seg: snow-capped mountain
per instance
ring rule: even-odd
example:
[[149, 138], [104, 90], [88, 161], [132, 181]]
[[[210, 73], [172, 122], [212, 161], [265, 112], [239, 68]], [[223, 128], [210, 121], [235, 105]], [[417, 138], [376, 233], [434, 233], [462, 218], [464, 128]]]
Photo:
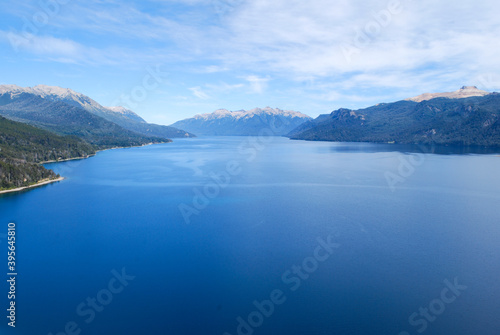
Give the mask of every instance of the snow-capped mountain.
[[490, 92], [480, 90], [475, 86], [463, 86], [458, 90], [453, 92], [433, 93], [425, 93], [411, 98], [405, 99], [409, 101], [420, 102], [437, 98], [441, 98], [458, 99], [479, 96], [484, 96], [490, 94]]
[[193, 117], [196, 119], [210, 120], [223, 118], [230, 117], [237, 119], [241, 119], [250, 118], [257, 115], [272, 115], [288, 117], [295, 118], [293, 117], [305, 118], [309, 118], [308, 116], [299, 112], [287, 110], [275, 109], [268, 107], [263, 109], [259, 108], [255, 108], [251, 110], [247, 111], [243, 110], [234, 111], [230, 111], [225, 109], [220, 109], [213, 112], [214, 113], [199, 114]]
[[63, 88], [55, 86], [39, 85], [32, 87], [20, 87], [16, 85], [0, 85], [0, 94], [9, 93], [13, 96], [23, 93], [34, 94], [46, 100], [55, 101], [61, 101], [72, 106], [80, 107], [92, 113], [105, 118], [112, 122], [116, 122], [116, 118], [125, 117], [140, 122], [147, 122], [135, 113], [122, 107], [105, 107], [89, 97], [85, 95], [68, 88]]
[[118, 114], [130, 119], [134, 120], [138, 122], [146, 123], [147, 122], [134, 112], [121, 106], [116, 106], [112, 107], [103, 107], [110, 111], [114, 113]]
[[16, 85], [0, 85], [0, 97], [7, 102], [17, 100], [28, 100], [32, 97], [40, 98], [47, 103], [52, 102], [63, 103], [69, 106], [80, 108], [88, 112], [120, 126], [128, 130], [147, 136], [154, 136], [164, 138], [189, 137], [193, 135], [181, 130], [166, 126], [147, 123], [147, 122], [134, 112], [123, 107], [105, 107], [89, 97], [85, 95], [68, 88], [63, 88], [55, 86], [39, 85], [32, 87], [20, 87]]
[[267, 108], [256, 108], [248, 111], [244, 110], [235, 111], [231, 111], [224, 109], [217, 110], [212, 113], [200, 114], [188, 119], [182, 120], [171, 125], [174, 127], [179, 127], [195, 134], [200, 135], [233, 136], [254, 135], [258, 135], [264, 132], [268, 134], [279, 136], [284, 135], [302, 123], [311, 119], [309, 116], [295, 111]]

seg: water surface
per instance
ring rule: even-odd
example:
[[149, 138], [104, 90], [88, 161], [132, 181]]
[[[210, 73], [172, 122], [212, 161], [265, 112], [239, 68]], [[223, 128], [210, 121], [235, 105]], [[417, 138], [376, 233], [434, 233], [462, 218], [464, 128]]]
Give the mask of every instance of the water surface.
[[[17, 328], [13, 330], [4, 322], [0, 325], [2, 334], [61, 334], [68, 323], [74, 322], [82, 334], [250, 334], [419, 334], [418, 329], [427, 334], [497, 334], [499, 328], [500, 235], [500, 158], [493, 152], [462, 151], [357, 143], [306, 142], [275, 138], [214, 137], [180, 140], [170, 144], [106, 151], [90, 159], [48, 165], [67, 180], [25, 192], [0, 196], [0, 225], [5, 233], [9, 221], [16, 222], [18, 255]], [[102, 290], [107, 289], [115, 271], [123, 271], [133, 277], [88, 323], [90, 314], [79, 315], [76, 307], [100, 294], [101, 299], [110, 299]], [[330, 238], [337, 246], [323, 261], [314, 262], [315, 250]], [[255, 304], [270, 299], [272, 293], [282, 292], [280, 302], [259, 313]], [[455, 297], [450, 290], [444, 298], [453, 302], [443, 303], [442, 291], [456, 280], [462, 288]], [[429, 319], [419, 314], [419, 308], [430, 309]], [[0, 246], [5, 250], [6, 236], [0, 235]], [[256, 326], [241, 326], [239, 317]], [[414, 312], [413, 326], [408, 319]]]

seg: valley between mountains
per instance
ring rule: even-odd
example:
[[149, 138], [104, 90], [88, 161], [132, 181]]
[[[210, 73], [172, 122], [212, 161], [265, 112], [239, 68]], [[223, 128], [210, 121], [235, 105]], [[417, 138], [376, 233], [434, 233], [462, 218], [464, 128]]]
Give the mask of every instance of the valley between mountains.
[[427, 93], [400, 101], [379, 104], [359, 110], [341, 109], [313, 118], [300, 112], [267, 107], [248, 110], [231, 111], [222, 109], [178, 121], [170, 126], [149, 123], [131, 110], [119, 106], [105, 107], [89, 97], [70, 89], [41, 85], [25, 88], [14, 85], [0, 85], [0, 192], [16, 190], [60, 179], [62, 177], [43, 167], [42, 162], [92, 157], [99, 150], [170, 142], [176, 138], [190, 138], [198, 136], [284, 136], [296, 140], [391, 143], [438, 145], [500, 147], [500, 94], [483, 91], [473, 86], [465, 86], [455, 92]]

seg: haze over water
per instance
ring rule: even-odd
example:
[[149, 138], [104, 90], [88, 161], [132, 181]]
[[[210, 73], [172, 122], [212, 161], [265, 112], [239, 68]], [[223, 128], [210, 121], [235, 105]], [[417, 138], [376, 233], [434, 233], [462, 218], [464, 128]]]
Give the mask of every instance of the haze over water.
[[[16, 330], [1, 323], [1, 333], [27, 335], [63, 332], [68, 322], [76, 323], [82, 334], [239, 334], [360, 334], [441, 334], [496, 334], [500, 326], [499, 247], [500, 158], [495, 154], [464, 154], [449, 148], [428, 148], [357, 143], [300, 142], [282, 138], [250, 139], [243, 137], [182, 139], [170, 144], [106, 151], [90, 159], [46, 165], [65, 177], [65, 181], [25, 192], [0, 196], [0, 216], [5, 228], [9, 221], [16, 222], [18, 285]], [[122, 270], [131, 278], [120, 292], [113, 295], [90, 322], [86, 298], [96, 297]], [[256, 317], [257, 305], [271, 299], [272, 293], [282, 293], [269, 316]], [[213, 180], [227, 175], [231, 179], [218, 188]], [[187, 220], [179, 208], [195, 208]], [[6, 239], [0, 235], [0, 247], [6, 249]], [[428, 317], [421, 314], [420, 308], [428, 309]], [[249, 324], [242, 329], [240, 319]], [[416, 312], [411, 325], [408, 319]]]

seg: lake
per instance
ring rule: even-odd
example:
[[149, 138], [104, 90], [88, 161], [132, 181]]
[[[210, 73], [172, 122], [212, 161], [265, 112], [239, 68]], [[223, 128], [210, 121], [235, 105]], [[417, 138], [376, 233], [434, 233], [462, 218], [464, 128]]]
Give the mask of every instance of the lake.
[[18, 275], [16, 285], [16, 330], [6, 325], [8, 284], [3, 282], [1, 334], [27, 334], [105, 334], [282, 334], [291, 335], [380, 334], [397, 335], [420, 334], [498, 334], [500, 303], [500, 159], [498, 152], [462, 148], [292, 141], [284, 138], [211, 137], [177, 140], [169, 144], [104, 151], [89, 159], [46, 165], [67, 179], [23, 193], [0, 195], [1, 241], [6, 272], [7, 223], [16, 223], [16, 261]]

